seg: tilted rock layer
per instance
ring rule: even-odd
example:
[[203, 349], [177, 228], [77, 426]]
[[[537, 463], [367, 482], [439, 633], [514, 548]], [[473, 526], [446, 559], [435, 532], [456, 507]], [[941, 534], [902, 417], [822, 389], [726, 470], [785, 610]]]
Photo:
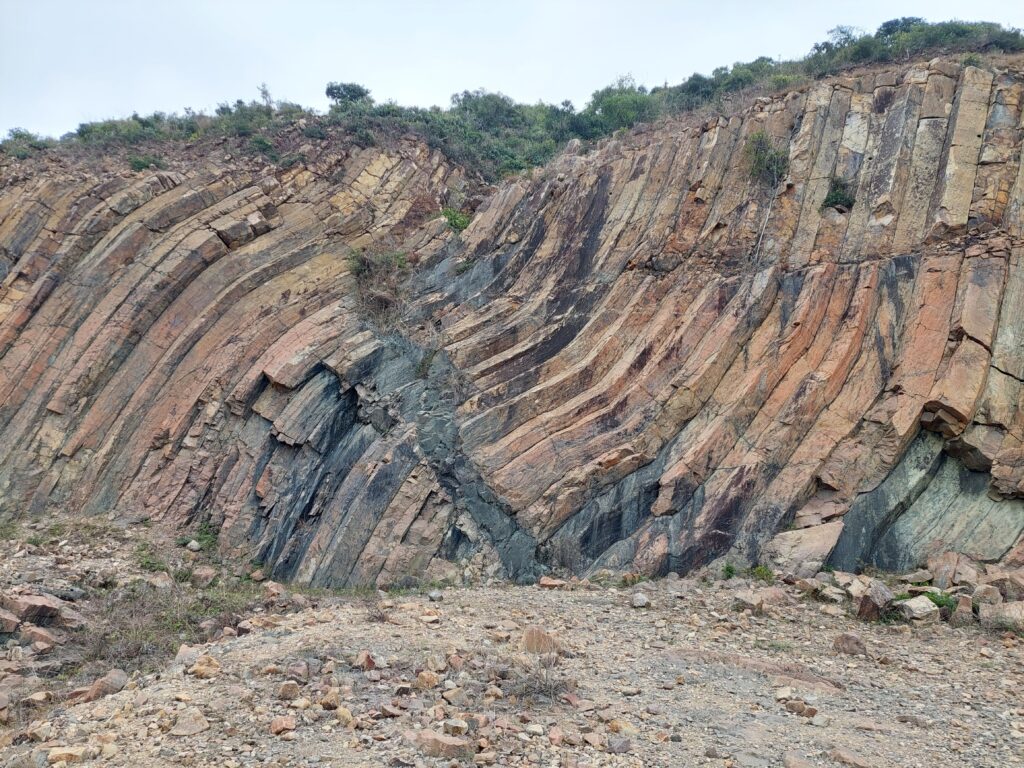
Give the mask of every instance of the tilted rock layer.
[[[722, 555], [812, 572], [823, 565], [904, 568], [949, 547], [988, 562], [1024, 562], [1024, 167], [1021, 163], [1024, 74], [1012, 66], [995, 72], [939, 61], [841, 79], [758, 102], [741, 114], [635, 130], [585, 153], [573, 146], [551, 165], [493, 190], [460, 236], [436, 215], [466, 181], [443, 156], [409, 140], [392, 147], [322, 153], [304, 168], [255, 172], [213, 163], [186, 171], [97, 176], [53, 171], [6, 183], [0, 201], [0, 497], [3, 514], [42, 513], [52, 504], [86, 514], [111, 512], [183, 526], [206, 520], [219, 530], [221, 547], [262, 561], [276, 576], [317, 584], [350, 585], [449, 575], [457, 562], [516, 579], [532, 579], [549, 566], [627, 568], [651, 575], [703, 565]], [[415, 265], [399, 323], [382, 317], [349, 253], [403, 251]], [[789, 152], [788, 178], [776, 190], [752, 180], [743, 147], [762, 129]], [[834, 179], [847, 181], [856, 201], [849, 210], [821, 207]]]

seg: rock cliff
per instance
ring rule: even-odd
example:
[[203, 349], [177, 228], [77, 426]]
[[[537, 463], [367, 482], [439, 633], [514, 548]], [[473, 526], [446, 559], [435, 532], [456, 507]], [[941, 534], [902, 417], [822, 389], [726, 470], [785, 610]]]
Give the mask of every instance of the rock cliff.
[[[54, 165], [2, 181], [0, 214], [0, 514], [41, 514], [52, 506], [185, 526], [207, 521], [220, 532], [220, 547], [261, 561], [275, 576], [320, 585], [384, 584], [449, 575], [455, 567], [528, 581], [550, 566], [629, 569], [651, 575], [691, 569], [722, 556], [812, 572], [823, 566], [905, 568], [949, 547], [988, 562], [1024, 563], [1024, 259], [1023, 70], [1012, 65], [994, 72], [939, 60], [839, 79], [757, 102], [735, 115], [688, 118], [636, 130], [587, 150], [572, 146], [548, 166], [490, 191], [461, 235], [438, 216], [443, 203], [468, 187], [463, 171], [412, 138], [387, 147], [319, 152], [315, 160], [285, 171], [210, 160], [179, 171], [100, 174]], [[415, 267], [384, 318], [351, 253], [402, 252]], [[752, 180], [744, 146], [760, 130], [789, 152], [788, 176], [774, 189]], [[856, 201], [848, 208], [822, 205], [835, 179], [846, 182]]]

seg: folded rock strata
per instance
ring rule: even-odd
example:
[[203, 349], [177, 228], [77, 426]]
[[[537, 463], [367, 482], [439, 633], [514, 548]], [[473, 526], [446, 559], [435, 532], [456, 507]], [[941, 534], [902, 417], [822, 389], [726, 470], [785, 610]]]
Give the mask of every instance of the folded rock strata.
[[[262, 561], [274, 576], [318, 585], [393, 584], [407, 577], [441, 577], [465, 561], [519, 581], [533, 579], [549, 566], [627, 568], [650, 575], [690, 569], [722, 556], [813, 570], [824, 564], [904, 568], [951, 547], [984, 561], [1024, 561], [1024, 257], [1023, 72], [1012, 67], [994, 72], [939, 61], [842, 78], [755, 103], [740, 114], [640, 128], [585, 152], [573, 145], [550, 165], [493, 189], [460, 236], [437, 217], [444, 200], [467, 185], [461, 170], [411, 138], [386, 147], [323, 155], [298, 169], [256, 172], [216, 163], [180, 172], [96, 175], [53, 170], [4, 184], [0, 198], [0, 514], [40, 514], [53, 504], [86, 514], [113, 513], [184, 526], [206, 519], [219, 530], [221, 547]], [[368, 316], [348, 254], [357, 248], [406, 252], [415, 265], [403, 323], [389, 328]], [[762, 129], [789, 152], [788, 178], [776, 190], [751, 181], [743, 150], [749, 136]], [[850, 211], [821, 207], [834, 177], [847, 181], [856, 199]]]

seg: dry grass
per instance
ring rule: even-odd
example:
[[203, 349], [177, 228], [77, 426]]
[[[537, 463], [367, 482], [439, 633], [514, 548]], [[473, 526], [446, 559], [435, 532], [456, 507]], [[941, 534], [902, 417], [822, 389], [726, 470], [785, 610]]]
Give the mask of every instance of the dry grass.
[[259, 596], [256, 586], [245, 582], [229, 585], [219, 585], [203, 590], [196, 590], [177, 584], [160, 590], [140, 580], [125, 587], [112, 590], [93, 602], [89, 611], [89, 636], [83, 647], [79, 673], [93, 672], [96, 667], [106, 669], [117, 667], [129, 672], [136, 670], [146, 672], [153, 671], [174, 654], [182, 643], [196, 643], [207, 639], [208, 633], [222, 627], [236, 624], [245, 612], [258, 602]]

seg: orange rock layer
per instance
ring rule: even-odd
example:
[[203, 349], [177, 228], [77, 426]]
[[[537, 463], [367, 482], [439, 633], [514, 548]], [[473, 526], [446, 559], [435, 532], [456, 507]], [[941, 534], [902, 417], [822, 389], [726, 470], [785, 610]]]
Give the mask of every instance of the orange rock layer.
[[[277, 576], [317, 584], [379, 584], [449, 575], [457, 562], [516, 579], [533, 579], [548, 566], [629, 568], [649, 575], [695, 567], [723, 556], [811, 572], [825, 563], [906, 568], [943, 547], [989, 561], [1024, 562], [1024, 238], [1023, 74], [936, 62], [840, 80], [756, 103], [742, 114], [636, 130], [586, 153], [573, 146], [550, 165], [495, 189], [460, 236], [449, 230], [437, 211], [465, 182], [441, 155], [413, 142], [322, 157], [305, 168], [257, 173], [212, 165], [186, 173], [93, 176], [49, 173], [9, 183], [0, 192], [0, 424], [0, 512], [41, 514], [51, 505], [184, 524], [211, 521], [224, 547], [260, 560]], [[404, 321], [388, 330], [368, 315], [348, 255], [355, 248], [406, 252], [416, 265]], [[776, 190], [751, 181], [744, 150], [748, 137], [763, 129], [789, 152], [788, 177]], [[847, 181], [856, 201], [849, 210], [821, 207], [834, 178]]]

